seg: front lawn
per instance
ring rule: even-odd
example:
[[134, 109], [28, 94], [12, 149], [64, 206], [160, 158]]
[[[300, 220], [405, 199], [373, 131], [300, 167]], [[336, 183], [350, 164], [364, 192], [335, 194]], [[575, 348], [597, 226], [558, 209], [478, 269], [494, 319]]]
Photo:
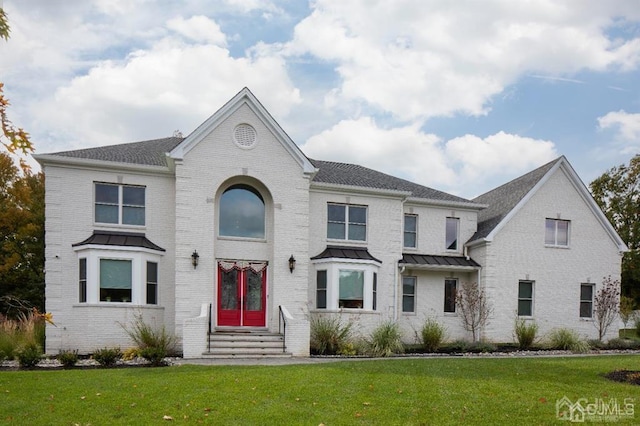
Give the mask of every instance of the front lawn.
[[[0, 371], [0, 424], [31, 425], [87, 425], [184, 423], [305, 425], [370, 424], [557, 424], [556, 401], [564, 397], [573, 403], [584, 397], [588, 403], [601, 400], [640, 407], [640, 386], [608, 381], [603, 375], [614, 370], [640, 370], [640, 357], [635, 355], [544, 358], [442, 358], [345, 361], [323, 364], [272, 366], [185, 366], [161, 368], [141, 368], [41, 371]], [[639, 413], [620, 419], [623, 423], [639, 423]]]

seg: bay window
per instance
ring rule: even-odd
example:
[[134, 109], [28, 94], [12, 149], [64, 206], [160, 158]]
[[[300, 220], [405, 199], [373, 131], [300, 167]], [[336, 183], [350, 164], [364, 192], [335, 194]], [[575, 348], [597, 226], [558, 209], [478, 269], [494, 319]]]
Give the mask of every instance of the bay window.
[[316, 300], [315, 305], [317, 309], [337, 310], [342, 309], [367, 310], [372, 311], [376, 309], [377, 300], [377, 281], [378, 263], [372, 261], [336, 258], [324, 259], [313, 262], [316, 267]]

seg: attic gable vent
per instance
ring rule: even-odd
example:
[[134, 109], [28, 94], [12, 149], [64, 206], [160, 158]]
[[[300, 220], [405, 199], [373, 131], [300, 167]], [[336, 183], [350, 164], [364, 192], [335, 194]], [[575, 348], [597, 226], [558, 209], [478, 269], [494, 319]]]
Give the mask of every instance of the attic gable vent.
[[243, 123], [235, 127], [234, 132], [234, 140], [240, 147], [245, 148], [249, 148], [253, 147], [256, 141], [256, 132], [254, 128], [249, 124]]

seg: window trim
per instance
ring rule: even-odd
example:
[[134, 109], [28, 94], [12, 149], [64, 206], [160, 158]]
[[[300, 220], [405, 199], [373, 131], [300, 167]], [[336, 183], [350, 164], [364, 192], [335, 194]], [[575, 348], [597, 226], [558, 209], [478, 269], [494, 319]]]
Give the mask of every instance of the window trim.
[[[550, 218], [545, 218], [545, 223], [544, 242], [546, 247], [566, 248], [570, 247], [571, 238], [571, 221], [566, 219]], [[558, 242], [558, 224], [562, 222], [567, 224], [566, 239], [566, 244], [562, 244]], [[549, 242], [547, 239], [547, 225], [550, 221], [554, 223], [553, 238], [554, 242]]]
[[[93, 181], [93, 221], [96, 226], [132, 227], [138, 229], [146, 228], [147, 218], [147, 189], [146, 185], [127, 184], [98, 181]], [[114, 205], [116, 204], [100, 203], [97, 200], [97, 185], [110, 186], [118, 187], [118, 222], [101, 222], [97, 220], [96, 209], [97, 205]], [[133, 188], [140, 188], [144, 190], [144, 205], [140, 206], [127, 204], [124, 203], [124, 187]], [[124, 223], [124, 207], [130, 207], [141, 208], [143, 211], [143, 223], [141, 224]]]
[[[417, 276], [402, 276], [402, 290], [401, 309], [402, 313], [410, 315], [416, 313], [417, 291]], [[413, 293], [405, 293], [405, 279], [412, 281]], [[405, 310], [405, 298], [409, 298], [412, 300], [412, 304], [413, 310]]]
[[[594, 310], [593, 308], [595, 296], [595, 283], [580, 283], [579, 306], [579, 315], [580, 319], [585, 320], [594, 320]], [[582, 287], [591, 287], [591, 297], [588, 301], [582, 298]], [[590, 316], [582, 316], [582, 309], [583, 303], [590, 303]]]
[[[418, 249], [418, 215], [416, 214], [405, 213], [403, 220], [403, 247], [409, 249]], [[406, 222], [407, 217], [411, 217], [415, 220], [413, 229], [408, 231], [406, 227], [407, 221]], [[410, 234], [414, 236], [414, 245], [407, 245], [407, 234]]]
[[[159, 304], [148, 304], [146, 300], [146, 262], [153, 262], [158, 264], [158, 279], [160, 279], [160, 260], [163, 254], [154, 250], [138, 247], [112, 246], [97, 245], [73, 248], [78, 254], [78, 268], [82, 259], [86, 259], [86, 270], [87, 274], [86, 285], [86, 302], [81, 302], [79, 296], [76, 303], [97, 305], [148, 306], [155, 306]], [[117, 301], [100, 301], [100, 263], [101, 259], [126, 260], [131, 261], [132, 275], [131, 300], [127, 302]]]
[[[459, 252], [461, 246], [460, 241], [460, 217], [447, 216], [445, 223], [445, 247], [446, 251], [451, 252]], [[448, 236], [448, 231], [450, 220], [456, 224], [455, 246], [454, 248], [449, 248], [450, 245], [447, 244], [448, 239], [449, 235]]]
[[[457, 314], [457, 305], [455, 297], [458, 287], [458, 278], [444, 278], [444, 282], [443, 313], [448, 314]], [[448, 282], [453, 282], [453, 298], [452, 302], [453, 310], [447, 310], [448, 306], [447, 299], [447, 286]]]
[[[516, 311], [518, 317], [524, 317], [529, 318], [534, 316], [534, 312], [535, 304], [534, 306], [535, 294], [535, 281], [531, 280], [519, 280], [518, 282], [517, 303], [517, 307]], [[520, 284], [524, 284], [527, 283], [531, 285], [531, 298], [520, 297]], [[519, 306], [521, 301], [525, 301], [529, 302], [530, 306], [530, 314], [528, 315], [524, 314], [520, 314], [520, 308]]]
[[[366, 205], [345, 203], [327, 202], [327, 218], [326, 222], [327, 226], [327, 233], [326, 231], [327, 240], [336, 241], [346, 241], [363, 243], [367, 243], [368, 231], [368, 224], [369, 220], [368, 215], [368, 206]], [[342, 206], [344, 209], [344, 222], [340, 221], [332, 221], [329, 217], [329, 210], [330, 206]], [[331, 237], [329, 234], [329, 223], [335, 223], [344, 224], [344, 234], [342, 238]], [[356, 208], [361, 208], [365, 210], [365, 223], [353, 222], [351, 220], [351, 207]], [[364, 239], [351, 239], [349, 229], [351, 225], [364, 226]]]

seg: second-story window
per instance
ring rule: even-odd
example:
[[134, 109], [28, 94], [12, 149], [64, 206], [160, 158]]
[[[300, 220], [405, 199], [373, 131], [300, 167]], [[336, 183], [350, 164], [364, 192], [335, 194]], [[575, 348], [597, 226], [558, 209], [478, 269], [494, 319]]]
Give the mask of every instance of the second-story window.
[[569, 245], [569, 227], [570, 221], [566, 220], [555, 219], [551, 219], [547, 218], [545, 221], [545, 244], [547, 245], [560, 246], [565, 247]]
[[366, 241], [366, 234], [367, 210], [366, 206], [362, 206], [328, 203], [328, 210], [327, 238], [357, 241]]
[[459, 218], [447, 217], [446, 220], [446, 240], [445, 242], [447, 250], [458, 250], [459, 228]]
[[122, 225], [134, 225], [145, 226], [145, 187], [141, 186], [134, 186], [117, 184], [95, 183], [95, 222]]
[[404, 217], [404, 248], [417, 248], [417, 215], [405, 214]]

